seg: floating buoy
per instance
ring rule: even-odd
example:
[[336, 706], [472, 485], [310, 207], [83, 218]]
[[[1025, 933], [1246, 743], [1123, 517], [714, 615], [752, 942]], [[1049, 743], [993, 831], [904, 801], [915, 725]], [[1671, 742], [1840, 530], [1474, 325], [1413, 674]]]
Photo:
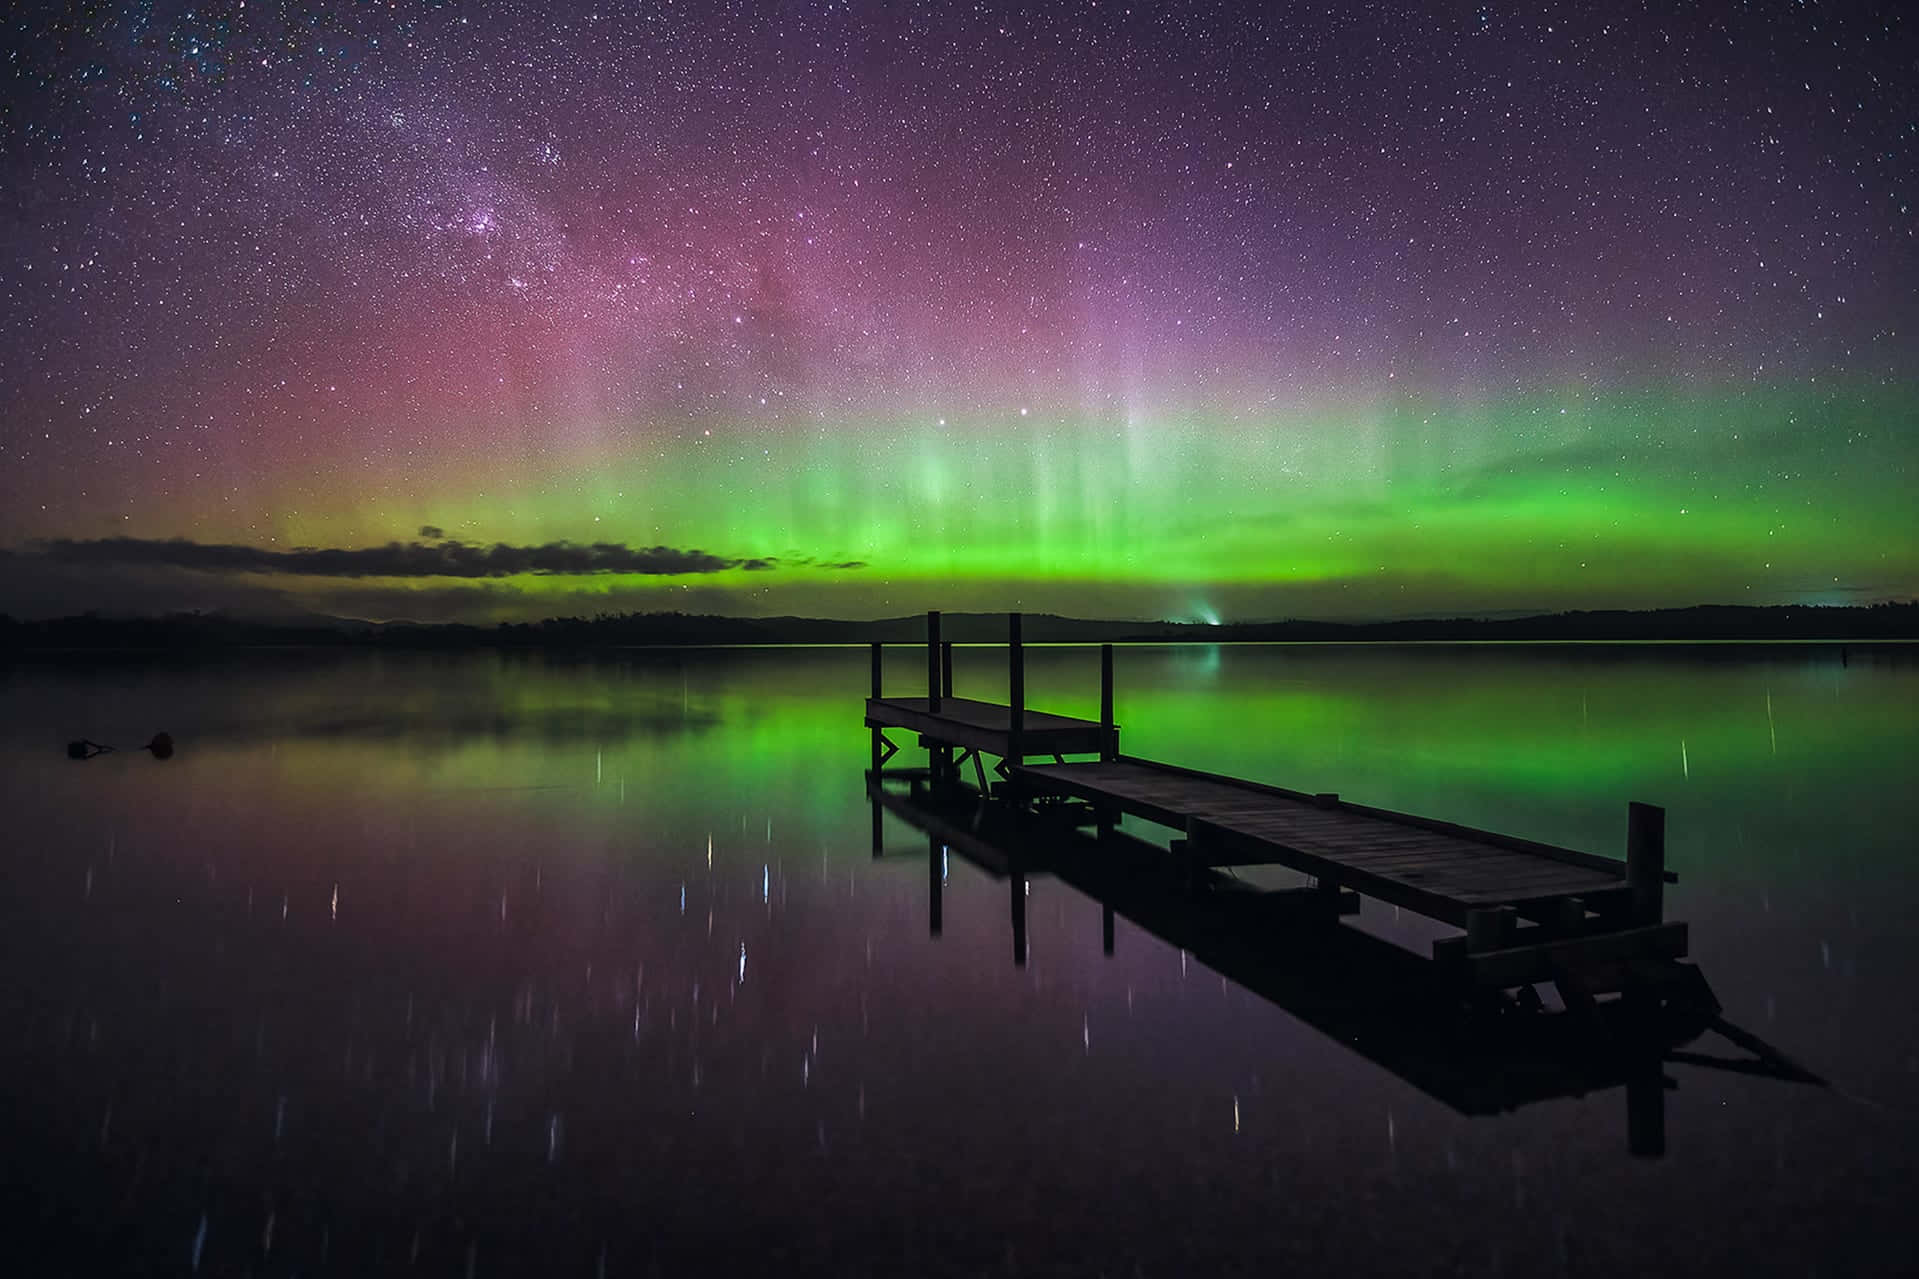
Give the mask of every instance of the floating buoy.
[[170, 734], [163, 731], [156, 733], [153, 737], [142, 749], [146, 749], [157, 759], [168, 759], [174, 754], [174, 742]]

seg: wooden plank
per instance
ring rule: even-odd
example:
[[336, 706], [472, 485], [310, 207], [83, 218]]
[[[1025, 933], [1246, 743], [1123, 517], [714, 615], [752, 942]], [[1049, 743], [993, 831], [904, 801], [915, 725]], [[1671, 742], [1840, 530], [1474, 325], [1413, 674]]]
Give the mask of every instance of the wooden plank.
[[1578, 881], [1515, 877], [1495, 877], [1467, 878], [1434, 874], [1421, 876], [1415, 872], [1408, 880], [1463, 899], [1494, 896], [1512, 900], [1519, 900], [1550, 896], [1574, 895], [1591, 890], [1591, 886]]
[[1461, 895], [1475, 895], [1487, 893], [1504, 893], [1516, 898], [1545, 895], [1561, 895], [1603, 891], [1603, 886], [1584, 879], [1533, 874], [1515, 870], [1501, 874], [1430, 873], [1425, 878]]
[[1442, 847], [1403, 851], [1395, 856], [1369, 856], [1337, 842], [1258, 829], [1249, 830], [1237, 823], [1220, 823], [1253, 836], [1385, 874], [1401, 876], [1424, 876], [1428, 879], [1476, 886], [1494, 881], [1528, 885], [1569, 886], [1575, 890], [1616, 882], [1607, 877], [1572, 866], [1509, 854], [1483, 858], [1467, 851]]
[[[1447, 874], [1442, 870], [1424, 871], [1395, 866], [1380, 867], [1373, 864], [1330, 858], [1337, 865], [1432, 893], [1441, 894], [1461, 902], [1515, 902], [1559, 896], [1571, 896], [1592, 892], [1592, 885], [1586, 880], [1532, 875], [1488, 875], [1470, 878]], [[1286, 845], [1295, 854], [1317, 855], [1317, 851], [1310, 846]]]
[[1350, 858], [1382, 864], [1395, 863], [1419, 864], [1424, 863], [1507, 865], [1524, 863], [1483, 856], [1471, 851], [1436, 845], [1429, 842], [1378, 842], [1361, 830], [1325, 834], [1291, 829], [1281, 824], [1254, 824], [1232, 821], [1236, 828], [1278, 839], [1292, 838], [1307, 839]]
[[1448, 851], [1431, 853], [1422, 857], [1416, 854], [1385, 860], [1372, 859], [1358, 853], [1350, 854], [1354, 861], [1386, 868], [1396, 866], [1408, 871], [1421, 871], [1471, 881], [1500, 876], [1525, 876], [1560, 882], [1589, 884], [1596, 888], [1615, 886], [1620, 882], [1614, 878], [1537, 860], [1529, 861], [1473, 857]]
[[1377, 846], [1364, 839], [1333, 839], [1323, 841], [1352, 859], [1380, 865], [1399, 864], [1413, 866], [1425, 864], [1467, 867], [1506, 867], [1541, 864], [1536, 860], [1521, 859], [1513, 855], [1485, 856], [1450, 848], [1428, 845]]
[[1680, 921], [1514, 947], [1477, 954], [1463, 954], [1460, 938], [1448, 938], [1434, 943], [1434, 959], [1441, 962], [1464, 962], [1475, 984], [1502, 987], [1553, 980], [1558, 972], [1577, 972], [1583, 968], [1631, 959], [1676, 959], [1686, 956], [1688, 948], [1687, 925]]
[[1581, 885], [1598, 889], [1616, 885], [1617, 881], [1583, 874], [1569, 868], [1556, 869], [1538, 865], [1484, 864], [1454, 861], [1437, 863], [1429, 867], [1403, 867], [1405, 873], [1416, 873], [1469, 886], [1488, 884], [1537, 885]]

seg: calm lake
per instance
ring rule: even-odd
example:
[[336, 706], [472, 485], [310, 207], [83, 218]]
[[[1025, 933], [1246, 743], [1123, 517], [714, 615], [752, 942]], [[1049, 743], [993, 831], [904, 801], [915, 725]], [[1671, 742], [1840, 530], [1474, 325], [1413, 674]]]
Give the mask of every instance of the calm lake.
[[[1830, 1275], [1904, 1272], [1919, 1169], [1919, 646], [1122, 646], [1117, 708], [1127, 752], [1621, 856], [1629, 799], [1667, 808], [1669, 917], [1691, 922], [1691, 953], [1733, 1022], [1828, 1082], [1823, 1086], [1669, 1060], [1663, 1157], [1632, 1155], [1622, 1088], [1469, 1117], [1127, 920], [1103, 953], [1100, 903], [1045, 875], [1029, 881], [1027, 963], [1014, 965], [1006, 885], [956, 855], [940, 859], [942, 928], [930, 930], [928, 838], [890, 815], [875, 859], [865, 789], [865, 648], [463, 654], [260, 652], [209, 659], [30, 660], [0, 667], [0, 1087], [9, 1251], [44, 1250], [47, 1273], [611, 1275], [663, 1273], [1132, 1274], [1270, 1273], [1275, 1263], [1363, 1272], [1604, 1276], [1634, 1269]], [[1097, 717], [1097, 651], [1034, 646], [1026, 654], [1029, 705]], [[958, 649], [958, 693], [1003, 698], [1004, 650]], [[1422, 951], [1441, 930], [1368, 901], [1354, 925]], [[923, 692], [923, 649], [887, 649], [888, 691]], [[82, 735], [122, 749], [83, 763], [63, 754]], [[171, 760], [130, 749], [163, 728], [179, 743]], [[1736, 1063], [1749, 1054], [1709, 1034], [1691, 1048]]]

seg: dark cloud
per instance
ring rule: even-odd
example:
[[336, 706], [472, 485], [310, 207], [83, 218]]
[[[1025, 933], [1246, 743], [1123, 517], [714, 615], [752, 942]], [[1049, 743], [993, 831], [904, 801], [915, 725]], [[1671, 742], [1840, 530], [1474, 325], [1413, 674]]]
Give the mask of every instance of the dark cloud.
[[442, 527], [430, 525], [422, 525], [419, 529], [418, 534], [421, 539], [436, 541], [444, 540], [446, 535]]
[[[473, 545], [452, 541], [429, 545], [418, 541], [357, 549], [307, 547], [279, 550], [228, 544], [204, 544], [182, 539], [109, 538], [94, 540], [56, 539], [36, 543], [18, 556], [66, 566], [104, 566], [188, 569], [208, 573], [245, 573], [354, 578], [495, 578], [522, 575], [579, 575], [628, 574], [663, 576], [710, 574], [732, 569], [769, 570], [788, 562], [775, 557], [721, 557], [698, 549], [601, 543], [556, 542], [533, 546]], [[428, 525], [422, 535], [440, 532]]]

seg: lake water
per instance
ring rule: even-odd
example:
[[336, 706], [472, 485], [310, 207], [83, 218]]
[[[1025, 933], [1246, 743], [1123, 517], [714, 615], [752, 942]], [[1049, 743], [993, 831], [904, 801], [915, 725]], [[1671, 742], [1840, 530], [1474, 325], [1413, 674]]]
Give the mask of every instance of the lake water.
[[[1620, 1088], [1469, 1118], [1121, 918], [1105, 956], [1098, 903], [1043, 875], [1029, 882], [1027, 963], [1012, 963], [1007, 887], [956, 856], [945, 859], [941, 932], [930, 932], [927, 838], [889, 815], [876, 859], [864, 790], [866, 650], [637, 651], [587, 655], [261, 652], [210, 660], [33, 661], [0, 667], [0, 1087], [9, 1251], [46, 1248], [50, 1273], [543, 1273], [1252, 1274], [1281, 1263], [1403, 1273], [1612, 1274], [1635, 1268], [1836, 1275], [1903, 1271], [1919, 1164], [1919, 846], [1919, 648], [1810, 646], [1287, 646], [1120, 648], [1118, 711], [1128, 752], [1621, 856], [1628, 799], [1665, 805], [1673, 884], [1666, 899], [1730, 1020], [1829, 1081], [1826, 1087], [1669, 1061], [1664, 1157], [1632, 1155]], [[1029, 705], [1094, 715], [1099, 664], [1088, 648], [1029, 649]], [[959, 649], [960, 694], [1002, 696], [1003, 651]], [[1356, 924], [1415, 947], [1439, 931], [1369, 901]], [[924, 650], [888, 649], [888, 691], [921, 691]], [[179, 742], [168, 761], [126, 749], [164, 728]], [[81, 764], [62, 753], [80, 735], [123, 747]], [[1746, 1055], [1709, 1036], [1697, 1051]]]

